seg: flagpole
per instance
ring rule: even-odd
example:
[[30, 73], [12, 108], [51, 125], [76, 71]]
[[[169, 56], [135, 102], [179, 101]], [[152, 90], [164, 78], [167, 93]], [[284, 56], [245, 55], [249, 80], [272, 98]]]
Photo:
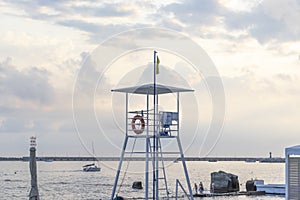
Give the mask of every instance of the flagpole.
[[153, 151], [154, 149], [153, 156], [153, 191], [153, 199], [155, 199], [156, 195], [156, 194], [158, 191], [156, 187], [157, 184], [156, 183], [158, 180], [156, 174], [157, 176], [156, 169], [156, 134], [156, 53], [158, 52], [154, 51], [154, 63], [153, 67], [154, 67], [153, 73], [154, 88], [153, 101], [154, 107], [153, 128]]

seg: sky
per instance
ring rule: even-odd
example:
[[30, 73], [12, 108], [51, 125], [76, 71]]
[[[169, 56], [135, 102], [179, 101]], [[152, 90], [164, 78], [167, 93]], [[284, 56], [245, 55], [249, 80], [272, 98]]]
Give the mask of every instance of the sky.
[[[300, 30], [299, 22], [300, 14], [300, 2], [296, 0], [246, 0], [128, 1], [92, 1], [48, 0], [42, 1], [0, 0], [0, 156], [23, 156], [28, 154], [29, 137], [33, 135], [37, 136], [38, 156], [79, 156], [90, 155], [93, 142], [96, 156], [118, 156], [124, 137], [124, 118], [125, 114], [124, 95], [110, 93], [111, 89], [151, 81], [151, 67], [154, 47], [160, 49], [161, 70], [158, 81], [164, 84], [194, 88], [195, 94], [182, 94], [182, 140], [186, 155], [193, 156], [268, 156], [270, 151], [275, 156], [284, 156], [284, 148], [299, 144], [300, 116]], [[197, 51], [189, 50], [187, 55], [175, 53], [190, 47], [185, 44], [196, 45]], [[203, 60], [199, 67], [193, 60], [189, 60], [194, 54]], [[207, 75], [212, 70], [219, 79], [210, 79]], [[132, 98], [131, 102], [136, 102], [135, 108], [142, 104], [142, 100]], [[212, 86], [220, 79], [223, 86], [216, 89]], [[158, 48], [162, 43], [173, 47], [169, 49]], [[147, 44], [150, 48], [138, 49], [138, 44]], [[186, 38], [185, 43], [180, 43], [180, 38]], [[219, 120], [215, 124], [214, 115]]]

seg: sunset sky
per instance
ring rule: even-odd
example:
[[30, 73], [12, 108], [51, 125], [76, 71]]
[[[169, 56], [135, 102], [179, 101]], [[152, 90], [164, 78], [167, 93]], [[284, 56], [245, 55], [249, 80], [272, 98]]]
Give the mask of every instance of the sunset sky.
[[[188, 62], [165, 51], [160, 52], [161, 74], [171, 71], [181, 74], [193, 89], [197, 89], [195, 96], [199, 104], [198, 110], [200, 117], [199, 132], [183, 139], [183, 146], [190, 146], [186, 151], [186, 155], [203, 156], [267, 156], [272, 151], [274, 156], [283, 156], [285, 147], [299, 145], [300, 117], [300, 2], [296, 0], [204, 0], [130, 1], [54, 0], [32, 1], [17, 0], [13, 1], [0, 0], [0, 125], [0, 156], [22, 156], [28, 154], [29, 138], [32, 134], [38, 137], [38, 154], [42, 156], [50, 155], [65, 156], [87, 155], [93, 141], [97, 156], [118, 156], [123, 140], [123, 135], [117, 126], [103, 115], [114, 110], [123, 111], [124, 107], [111, 107], [111, 88], [120, 87], [129, 79], [126, 74], [131, 70], [144, 80], [152, 60], [152, 52], [147, 58], [147, 51], [128, 54], [115, 60], [105, 75], [105, 87], [101, 86], [97, 94], [101, 96], [99, 101], [94, 100], [96, 113], [102, 113], [99, 120], [104, 120], [102, 130], [95, 129], [86, 122], [87, 132], [77, 132], [73, 118], [74, 110], [72, 98], [78, 82], [77, 78], [81, 69], [88, 66], [89, 56], [94, 54], [98, 47], [106, 41], [112, 41], [119, 34], [137, 29], [154, 28], [173, 31], [188, 38], [202, 48], [214, 64], [223, 83], [225, 98], [225, 118], [222, 133], [214, 133], [221, 137], [206, 135], [217, 143], [210, 152], [211, 144], [199, 147], [203, 142], [205, 131], [209, 126], [214, 126], [203, 116], [210, 116], [209, 110], [206, 106], [208, 95], [201, 100], [201, 86], [197, 87], [198, 81], [184, 75]], [[105, 135], [114, 132], [114, 142]], [[100, 71], [95, 70], [95, 80], [99, 80]], [[181, 87], [170, 79], [169, 85]], [[135, 65], [139, 66], [142, 71], [135, 71]], [[115, 96], [115, 102], [123, 96]], [[153, 43], [158, 37], [151, 36]], [[128, 42], [129, 38], [124, 37], [124, 41]], [[106, 134], [99, 134], [103, 130]]]

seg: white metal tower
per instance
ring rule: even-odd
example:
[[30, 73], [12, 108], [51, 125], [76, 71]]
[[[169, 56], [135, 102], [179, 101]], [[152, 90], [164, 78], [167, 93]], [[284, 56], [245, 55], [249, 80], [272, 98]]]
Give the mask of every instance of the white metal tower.
[[[145, 84], [143, 85], [117, 89], [113, 89], [112, 92], [120, 92], [126, 94], [126, 126], [125, 137], [119, 163], [111, 196], [112, 200], [117, 196], [116, 191], [118, 184], [123, 161], [131, 157], [125, 156], [128, 154], [137, 154], [142, 155], [145, 162], [144, 193], [144, 199], [158, 199], [162, 197], [162, 195], [168, 199], [169, 197], [169, 191], [166, 177], [167, 173], [164, 166], [165, 156], [175, 155], [180, 158], [184, 172], [186, 184], [188, 188], [187, 192], [191, 200], [193, 196], [187, 168], [185, 161], [180, 139], [179, 104], [179, 94], [182, 92], [191, 92], [194, 90], [155, 84]], [[176, 94], [176, 100], [174, 103], [176, 106], [176, 110], [172, 111], [158, 111], [158, 100], [160, 95], [172, 95]], [[143, 95], [146, 99], [146, 105], [144, 109], [133, 111], [129, 110], [129, 94], [135, 95]], [[144, 140], [145, 150], [137, 152], [127, 150], [127, 145], [129, 140]], [[164, 151], [163, 145], [165, 140], [176, 140], [178, 151]], [[150, 104], [150, 100], [154, 100], [154, 108], [151, 109]], [[152, 178], [148, 176], [152, 173]]]

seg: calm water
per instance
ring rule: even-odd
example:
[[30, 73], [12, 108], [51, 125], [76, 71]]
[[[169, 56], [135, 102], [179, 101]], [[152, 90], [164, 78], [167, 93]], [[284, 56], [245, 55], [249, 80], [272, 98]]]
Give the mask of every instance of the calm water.
[[[89, 173], [80, 171], [82, 166], [88, 162], [38, 162], [38, 184], [41, 199], [57, 199], [109, 199], [113, 184], [117, 162], [103, 162], [99, 164], [102, 168], [102, 172], [95, 172]], [[187, 162], [190, 178], [192, 185], [196, 182], [202, 181], [204, 185], [205, 189], [209, 189], [210, 177], [211, 172], [221, 170], [235, 174], [239, 176], [239, 180], [242, 185], [240, 190], [245, 190], [245, 182], [249, 179], [253, 178], [264, 179], [266, 183], [284, 183], [284, 164], [258, 163], [232, 162], [218, 162], [214, 163], [204, 162]], [[30, 180], [29, 163], [25, 162], [18, 162], [0, 162], [0, 199], [28, 199], [28, 195], [30, 190]], [[144, 195], [139, 191], [131, 189], [132, 181], [142, 180], [144, 167], [143, 162], [124, 162], [124, 168], [128, 168], [124, 181], [122, 173], [119, 180], [124, 182], [119, 194], [120, 196], [135, 197], [141, 197]], [[175, 179], [178, 178], [184, 182], [181, 163], [169, 163], [167, 167], [167, 174], [170, 192], [175, 194]], [[283, 200], [285, 197], [267, 196], [261, 196], [253, 197], [240, 196], [236, 197], [213, 198], [211, 199], [230, 200], [274, 200]]]

